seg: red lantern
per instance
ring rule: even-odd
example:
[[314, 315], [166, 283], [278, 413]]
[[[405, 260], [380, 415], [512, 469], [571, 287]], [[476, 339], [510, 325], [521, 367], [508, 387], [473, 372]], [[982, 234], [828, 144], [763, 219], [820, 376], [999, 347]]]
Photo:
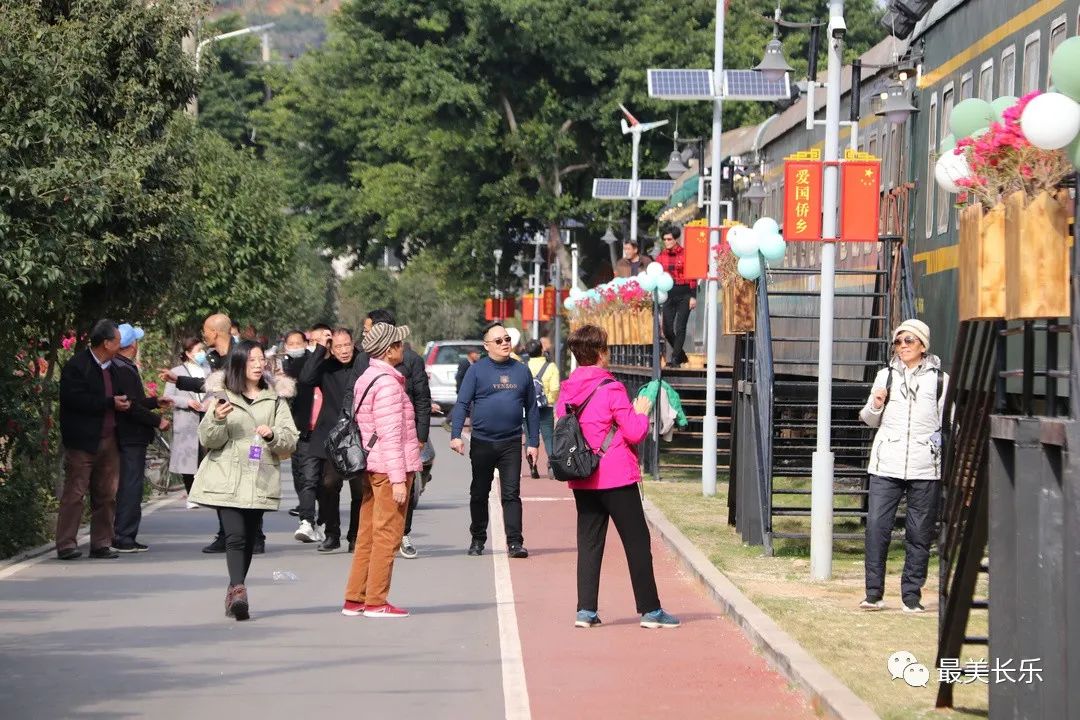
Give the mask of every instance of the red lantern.
[[497, 301], [491, 298], [486, 298], [484, 305], [484, 316], [486, 321], [491, 323], [495, 318], [495, 305]]

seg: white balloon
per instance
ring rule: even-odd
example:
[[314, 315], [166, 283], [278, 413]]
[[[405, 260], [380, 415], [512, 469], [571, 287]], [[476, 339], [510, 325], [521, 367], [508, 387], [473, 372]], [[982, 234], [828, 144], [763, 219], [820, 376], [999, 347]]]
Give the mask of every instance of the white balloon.
[[564, 301], [564, 308], [569, 311], [572, 311], [576, 305], [575, 298], [571, 297], [567, 297]]
[[782, 260], [786, 252], [786, 243], [780, 234], [776, 233], [771, 233], [763, 236], [760, 243], [760, 252], [765, 259], [771, 262], [778, 262]]
[[1026, 106], [1020, 118], [1021, 130], [1032, 145], [1045, 150], [1053, 150], [1063, 148], [1073, 141], [1080, 132], [1080, 104], [1065, 95], [1054, 92], [1047, 92], [1032, 98]]
[[664, 268], [662, 264], [654, 261], [647, 266], [646, 271], [649, 275], [658, 276], [664, 272]]
[[575, 299], [585, 294], [577, 287], [571, 287], [569, 291], [569, 297]]
[[935, 166], [935, 178], [941, 188], [950, 193], [956, 193], [961, 189], [955, 182], [968, 177], [972, 174], [964, 153], [956, 153], [949, 151], [940, 157]]
[[638, 278], [638, 282], [642, 289], [650, 293], [656, 289], [659, 276], [647, 273], [641, 273]]
[[742, 258], [754, 256], [758, 253], [759, 241], [757, 234], [749, 227], [738, 226], [730, 229], [727, 234], [727, 240], [732, 251], [736, 256]]
[[662, 305], [667, 302], [668, 297], [668, 293], [664, 291], [660, 291], [657, 295], [657, 299], [658, 303]]
[[762, 266], [759, 257], [755, 256], [745, 257], [739, 259], [737, 267], [738, 273], [744, 278], [751, 281], [756, 280], [762, 273]]
[[762, 237], [779, 232], [779, 225], [775, 220], [769, 217], [762, 217], [755, 222], [752, 229]]
[[656, 286], [659, 290], [665, 293], [670, 291], [674, 285], [674, 279], [669, 273], [665, 272], [659, 276]]

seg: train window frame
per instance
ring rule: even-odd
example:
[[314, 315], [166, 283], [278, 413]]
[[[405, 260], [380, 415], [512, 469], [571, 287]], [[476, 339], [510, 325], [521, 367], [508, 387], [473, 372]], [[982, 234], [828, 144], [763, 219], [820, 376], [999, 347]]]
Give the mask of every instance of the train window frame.
[[973, 71], [968, 71], [961, 76], [959, 96], [959, 102], [974, 97], [972, 94], [974, 91], [974, 75]]
[[[940, 139], [945, 137], [951, 132], [950, 121], [951, 112], [956, 103], [955, 82], [950, 82], [943, 88], [941, 98], [941, 117], [938, 123], [939, 129], [939, 138], [933, 147], [940, 147]], [[951, 212], [950, 213], [951, 199], [950, 194], [942, 190], [938, 193], [933, 225], [936, 229], [936, 234], [941, 235], [947, 233], [949, 228]]]
[[[979, 72], [979, 98], [989, 102], [994, 99], [994, 59], [991, 57], [982, 63]], [[983, 96], [984, 84], [984, 77], [987, 77], [987, 72], [989, 80], [987, 90], [987, 96]]]
[[[1050, 27], [1050, 32], [1048, 40], [1048, 58], [1052, 57], [1056, 47], [1068, 37], [1067, 14], [1063, 13], [1052, 21]], [[1046, 85], [1048, 88], [1051, 83], [1050, 74], [1050, 64], [1048, 59], [1046, 75]], [[1061, 33], [1057, 37], [1059, 43], [1055, 44], [1055, 35], [1060, 29]]]
[[938, 95], [935, 91], [931, 96], [930, 100], [928, 118], [928, 145], [931, 149], [927, 158], [927, 179], [925, 196], [924, 217], [925, 235], [926, 239], [932, 238], [936, 215], [936, 206], [935, 197], [938, 190], [936, 181], [932, 181], [934, 174], [934, 158], [940, 143], [939, 136], [938, 113]]
[[[1004, 49], [1001, 54], [1001, 59], [998, 88], [998, 96], [1016, 96], [1016, 46], [1013, 44]], [[1009, 63], [1006, 61], [1011, 61], [1011, 72], [1006, 73], [1005, 68]]]
[[[1025, 37], [1023, 49], [1021, 80], [1021, 90], [1020, 97], [1036, 90], [1040, 89], [1038, 85], [1041, 77], [1041, 30], [1036, 30]], [[1035, 48], [1033, 58], [1036, 65], [1035, 70], [1032, 76], [1036, 87], [1028, 87], [1027, 84], [1029, 63], [1028, 61], [1029, 55], [1028, 51], [1031, 46]]]

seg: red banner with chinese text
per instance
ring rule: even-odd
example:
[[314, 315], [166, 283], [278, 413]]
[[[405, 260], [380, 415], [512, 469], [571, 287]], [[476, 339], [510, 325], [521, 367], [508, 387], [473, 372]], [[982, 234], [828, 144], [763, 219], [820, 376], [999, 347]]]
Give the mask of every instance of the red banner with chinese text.
[[880, 160], [865, 154], [865, 159], [847, 160], [841, 164], [840, 227], [840, 238], [846, 241], [875, 242], [879, 240], [880, 168]]
[[823, 166], [821, 161], [796, 159], [784, 161], [784, 188], [783, 237], [788, 241], [820, 241], [822, 231], [822, 200]]

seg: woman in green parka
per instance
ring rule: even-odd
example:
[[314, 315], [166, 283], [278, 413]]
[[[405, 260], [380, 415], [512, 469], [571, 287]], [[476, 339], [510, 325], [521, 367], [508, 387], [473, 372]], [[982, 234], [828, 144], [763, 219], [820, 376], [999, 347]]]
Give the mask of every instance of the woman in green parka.
[[209, 403], [198, 429], [199, 441], [209, 451], [199, 466], [190, 497], [197, 504], [217, 508], [225, 533], [227, 566], [230, 578], [225, 603], [227, 616], [242, 620], [249, 618], [249, 603], [245, 583], [263, 512], [278, 509], [281, 495], [280, 462], [294, 451], [299, 436], [286, 400], [295, 392], [295, 385], [286, 378], [279, 378], [272, 390], [264, 378], [265, 358], [262, 348], [253, 341], [241, 341], [228, 355], [223, 369], [210, 375], [206, 381]]

